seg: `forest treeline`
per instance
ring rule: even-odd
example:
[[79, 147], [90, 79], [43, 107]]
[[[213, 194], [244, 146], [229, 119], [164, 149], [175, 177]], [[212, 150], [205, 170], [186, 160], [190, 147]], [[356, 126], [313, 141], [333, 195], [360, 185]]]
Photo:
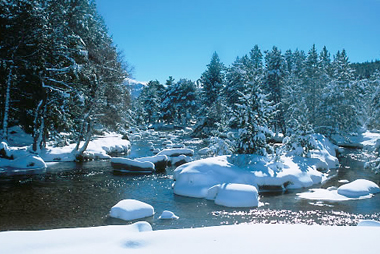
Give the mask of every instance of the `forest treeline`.
[[182, 79], [176, 82], [170, 77], [164, 85], [154, 81], [149, 82], [133, 105], [137, 124], [171, 123], [175, 125], [184, 126], [195, 124], [193, 135], [198, 137], [223, 136], [230, 130], [237, 132], [234, 150], [240, 153], [266, 153], [269, 149], [267, 145], [269, 141], [280, 134], [291, 137], [302, 146], [308, 145], [304, 138], [310, 133], [321, 133], [328, 136], [335, 134], [348, 135], [367, 128], [372, 129], [380, 129], [380, 72], [374, 67], [378, 62], [352, 65], [344, 49], [332, 56], [325, 46], [319, 53], [314, 44], [308, 52], [300, 50], [282, 52], [276, 47], [263, 53], [257, 45], [245, 55], [238, 58], [229, 66], [223, 65], [216, 52], [199, 80], [193, 81]]
[[[164, 85], [151, 80], [143, 89], [139, 97], [132, 100], [128, 88], [122, 83], [128, 75], [128, 67], [114, 44], [102, 18], [97, 12], [95, 2], [87, 0], [2, 0], [0, 4], [0, 114], [2, 126], [2, 140], [7, 140], [9, 126], [19, 125], [34, 137], [33, 152], [46, 146], [47, 141], [61, 142], [64, 134], [69, 141], [77, 143], [76, 150], [79, 154], [83, 153], [96, 128], [124, 132], [130, 126], [168, 124], [184, 127], [190, 125], [194, 126], [193, 137], [218, 137], [231, 144], [232, 149], [238, 153], [267, 153], [272, 149], [267, 143], [281, 135], [291, 137], [302, 145], [307, 143], [304, 139], [309, 133], [336, 134], [349, 134], [365, 128], [380, 129], [380, 73], [377, 69], [379, 62], [351, 64], [344, 48], [332, 56], [325, 46], [319, 53], [314, 44], [308, 52], [300, 50], [282, 52], [277, 46], [263, 53], [256, 44], [246, 55], [238, 57], [230, 66], [225, 66], [215, 52], [199, 80], [193, 81], [186, 79], [174, 80], [170, 76]], [[234, 133], [234, 137], [226, 137], [228, 132]]]
[[45, 146], [47, 141], [53, 139], [60, 140], [61, 133], [67, 133], [77, 144], [76, 150], [80, 153], [86, 149], [87, 142], [81, 144], [82, 141], [89, 141], [95, 125], [101, 125], [112, 130], [118, 129], [118, 124], [125, 121], [125, 111], [129, 109], [130, 99], [128, 90], [121, 84], [128, 74], [126, 65], [108, 33], [106, 26], [102, 18], [97, 12], [95, 2], [86, 0], [2, 0], [0, 4], [0, 90], [1, 94], [0, 107], [0, 117], [2, 125], [2, 139], [7, 141], [8, 133], [8, 127], [12, 125], [20, 125], [26, 131], [33, 134], [34, 139], [33, 150], [37, 151]]

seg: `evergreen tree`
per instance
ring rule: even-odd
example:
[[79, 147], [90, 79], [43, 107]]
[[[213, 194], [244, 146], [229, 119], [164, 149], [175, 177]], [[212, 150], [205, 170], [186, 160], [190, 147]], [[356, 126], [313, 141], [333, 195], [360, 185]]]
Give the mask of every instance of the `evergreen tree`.
[[240, 100], [235, 111], [234, 110], [235, 117], [238, 123], [238, 138], [236, 144], [236, 152], [242, 154], [256, 154], [265, 155], [273, 150], [268, 141], [272, 137], [272, 133], [269, 128], [269, 125], [272, 119], [274, 107], [272, 105], [268, 100], [266, 95], [263, 94], [260, 87], [261, 86], [260, 79], [247, 84], [244, 93], [240, 93], [241, 95]]
[[210, 63], [207, 66], [206, 71], [202, 75], [200, 79], [201, 87], [201, 98], [202, 106], [199, 111], [199, 120], [195, 129], [192, 135], [198, 137], [206, 137], [210, 135], [212, 131], [216, 129], [218, 125], [221, 121], [223, 115], [222, 102], [222, 98], [220, 94], [223, 89], [225, 72], [224, 72], [225, 68], [223, 64], [220, 60], [218, 54], [215, 52], [212, 56]]
[[277, 110], [273, 120], [273, 127], [275, 131], [276, 135], [280, 132], [286, 135], [286, 129], [284, 112], [283, 101], [283, 84], [285, 75], [284, 60], [280, 50], [279, 51], [277, 47], [273, 47], [271, 51], [266, 52], [265, 59], [266, 69], [264, 81], [265, 83], [265, 90], [269, 95], [269, 100], [273, 102], [276, 106]]
[[165, 121], [179, 125], [186, 126], [194, 116], [197, 109], [197, 104], [196, 89], [195, 85], [191, 80], [181, 79], [176, 83], [168, 87], [165, 94], [165, 99], [162, 103], [162, 117]]

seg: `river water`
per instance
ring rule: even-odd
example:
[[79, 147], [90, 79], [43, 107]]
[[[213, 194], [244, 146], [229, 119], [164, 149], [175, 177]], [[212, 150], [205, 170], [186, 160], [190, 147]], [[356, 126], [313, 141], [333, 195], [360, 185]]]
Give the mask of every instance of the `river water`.
[[[369, 219], [380, 220], [380, 194], [369, 199], [338, 202], [324, 202], [312, 201], [299, 198], [296, 194], [307, 190], [260, 194], [260, 201], [265, 204], [257, 208], [244, 209], [230, 208], [215, 205], [213, 201], [178, 196], [174, 194], [171, 187], [173, 182], [172, 173], [175, 168], [168, 168], [165, 173], [160, 173], [149, 175], [114, 175], [109, 161], [93, 161], [80, 164], [74, 163], [58, 163], [49, 165], [46, 175], [24, 179], [3, 179], [0, 183], [0, 231], [9, 230], [28, 230], [49, 229], [69, 227], [83, 227], [133, 223], [110, 218], [108, 215], [110, 208], [122, 199], [136, 199], [152, 205], [155, 209], [155, 215], [145, 220], [152, 224], [154, 230], [176, 228], [183, 228], [232, 224], [247, 222], [260, 223], [294, 223], [332, 225], [356, 225], [361, 219]], [[361, 178], [368, 179], [380, 184], [380, 176], [364, 169], [360, 157], [360, 151], [348, 150], [341, 159], [341, 167], [334, 177], [319, 187], [340, 186], [339, 180], [346, 180], [351, 181]], [[135, 156], [147, 154], [149, 150], [144, 142], [139, 142], [131, 153]], [[158, 220], [163, 210], [170, 210], [180, 217], [178, 220]]]

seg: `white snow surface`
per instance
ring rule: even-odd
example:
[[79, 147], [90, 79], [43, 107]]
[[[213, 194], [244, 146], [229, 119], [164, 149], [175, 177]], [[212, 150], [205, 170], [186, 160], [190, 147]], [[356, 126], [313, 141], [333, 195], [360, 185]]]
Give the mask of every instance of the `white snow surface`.
[[257, 207], [259, 204], [259, 198], [257, 189], [254, 186], [245, 184], [238, 184], [230, 183], [228, 184], [219, 185], [218, 191], [215, 198], [215, 204], [228, 207]]
[[[110, 153], [126, 153], [130, 151], [131, 145], [130, 141], [122, 139], [122, 135], [114, 133], [108, 133], [104, 136], [101, 136], [91, 141], [90, 142], [85, 152], [86, 155], [92, 158], [105, 159], [111, 159]], [[76, 145], [77, 144], [72, 144], [62, 147], [54, 147], [48, 146], [45, 150], [41, 151], [40, 155], [45, 162], [51, 162], [58, 161], [62, 162], [69, 161], [75, 161], [75, 154], [73, 151]]]
[[175, 180], [174, 187], [174, 193], [185, 196], [200, 198], [205, 198], [208, 194], [209, 189], [215, 185], [229, 183], [246, 184], [254, 186], [282, 186], [286, 185], [289, 189], [309, 187], [326, 179], [326, 174], [320, 172], [316, 169], [315, 164], [316, 159], [283, 156], [279, 162], [272, 161], [266, 157], [255, 155], [233, 155], [229, 156], [221, 156], [208, 158], [188, 163], [179, 167], [174, 171], [173, 176]]
[[4, 150], [6, 155], [6, 156], [11, 157], [14, 159], [10, 159], [0, 158], [0, 167], [10, 167], [20, 169], [34, 169], [47, 168], [46, 164], [39, 156], [31, 154], [32, 153], [28, 152], [26, 147], [22, 148], [23, 147], [9, 147], [6, 142], [1, 142], [0, 145], [0, 150]]
[[154, 208], [150, 205], [141, 201], [132, 199], [125, 199], [120, 201], [110, 209], [110, 217], [116, 218], [128, 221], [133, 220], [139, 219], [152, 216], [154, 215]]
[[155, 164], [149, 161], [140, 161], [127, 158], [117, 157], [113, 157], [115, 158], [111, 158], [111, 163], [121, 164], [124, 165], [141, 169], [146, 170], [150, 170], [154, 171], [155, 169]]
[[312, 200], [331, 201], [344, 201], [356, 199], [362, 199], [371, 198], [375, 194], [380, 192], [380, 189], [378, 185], [371, 181], [363, 179], [359, 179], [349, 183], [345, 184], [339, 187], [340, 188], [334, 187], [330, 187], [327, 189], [311, 189], [307, 192], [296, 194], [301, 198]]
[[365, 195], [375, 194], [380, 192], [380, 190], [379, 186], [375, 183], [371, 181], [363, 179], [359, 179], [349, 183], [345, 184], [341, 186], [337, 189], [338, 194], [352, 198], [357, 198], [361, 196], [367, 196]]
[[164, 149], [157, 154], [158, 155], [165, 155], [171, 157], [175, 157], [180, 155], [193, 156], [194, 154], [194, 150], [186, 148], [174, 148], [170, 149]]
[[173, 212], [166, 210], [165, 209], [159, 217], [159, 219], [178, 219], [180, 218], [173, 213]]
[[122, 254], [126, 253], [153, 254], [172, 254], [217, 253], [221, 254], [228, 253], [261, 253], [272, 254], [276, 253], [309, 254], [319, 254], [325, 252], [338, 254], [371, 253], [378, 253], [378, 237], [380, 233], [380, 228], [365, 226], [357, 227], [292, 225], [282, 224], [246, 224], [199, 228], [153, 231], [148, 222], [139, 222], [131, 225], [106, 226], [91, 228], [81, 228], [33, 231], [12, 231], [0, 233], [0, 239], [1, 253], [14, 254], [65, 254], [102, 253]]
[[[175, 181], [173, 185], [174, 193], [180, 195], [198, 198], [205, 198], [213, 200], [217, 203], [232, 207], [234, 202], [239, 202], [238, 195], [234, 195], [240, 192], [242, 197], [241, 204], [234, 204], [237, 206], [251, 206], [254, 202], [256, 206], [260, 203], [258, 199], [248, 201], [246, 193], [249, 184], [250, 192], [254, 193], [253, 188], [257, 191], [257, 187], [262, 186], [268, 186], [292, 189], [307, 188], [320, 183], [327, 179], [328, 175], [319, 171], [318, 169], [328, 170], [339, 166], [338, 160], [335, 156], [335, 146], [331, 143], [322, 135], [314, 134], [313, 139], [314, 145], [318, 150], [311, 151], [308, 158], [288, 154], [273, 158], [257, 155], [227, 155], [207, 158], [187, 163], [174, 170], [173, 177]], [[227, 184], [237, 184], [224, 189], [220, 186], [230, 186]], [[223, 197], [224, 202], [218, 201]], [[244, 203], [246, 202], [250, 203], [250, 205]]]

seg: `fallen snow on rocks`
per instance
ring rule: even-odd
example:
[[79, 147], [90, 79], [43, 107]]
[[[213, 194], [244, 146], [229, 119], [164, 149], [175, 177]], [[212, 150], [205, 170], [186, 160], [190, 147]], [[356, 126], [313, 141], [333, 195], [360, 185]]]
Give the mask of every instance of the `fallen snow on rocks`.
[[166, 210], [162, 212], [162, 213], [159, 217], [159, 219], [167, 220], [174, 219], [179, 219], [178, 215], [177, 217], [173, 212]]
[[257, 188], [251, 185], [243, 184], [230, 183], [226, 184], [219, 185], [215, 194], [215, 204], [228, 207], [257, 207], [259, 204], [259, 198]]
[[37, 155], [33, 154], [28, 151], [26, 147], [22, 148], [12, 147], [8, 147], [7, 143], [1, 141], [0, 146], [0, 175], [15, 175], [32, 174], [36, 174], [45, 172], [46, 166], [45, 162]]
[[335, 168], [339, 166], [337, 158], [335, 156], [335, 146], [331, 144], [328, 140], [321, 135], [314, 135], [314, 146], [319, 150], [312, 150], [307, 158], [294, 155], [285, 155], [273, 158], [256, 155], [227, 155], [202, 159], [197, 161], [190, 162], [179, 167], [173, 173], [174, 182], [173, 187], [175, 194], [192, 197], [213, 199], [218, 204], [226, 206], [259, 206], [259, 201], [257, 191], [258, 187], [280, 189], [292, 189], [307, 188], [320, 183], [327, 179], [328, 174], [320, 171], [322, 169], [326, 171], [331, 168]]
[[330, 187], [327, 189], [310, 189], [308, 192], [301, 193], [297, 195], [301, 198], [312, 200], [331, 201], [343, 201], [355, 199], [359, 199], [372, 198], [373, 194], [380, 193], [380, 189], [378, 185], [371, 181], [363, 179], [359, 179], [350, 183], [344, 184], [338, 188], [334, 187]]
[[154, 208], [150, 205], [141, 201], [136, 200], [132, 199], [124, 199], [126, 200], [122, 200], [112, 207], [110, 211], [110, 217], [116, 218], [128, 221], [131, 220], [139, 219], [152, 216], [154, 215]]

